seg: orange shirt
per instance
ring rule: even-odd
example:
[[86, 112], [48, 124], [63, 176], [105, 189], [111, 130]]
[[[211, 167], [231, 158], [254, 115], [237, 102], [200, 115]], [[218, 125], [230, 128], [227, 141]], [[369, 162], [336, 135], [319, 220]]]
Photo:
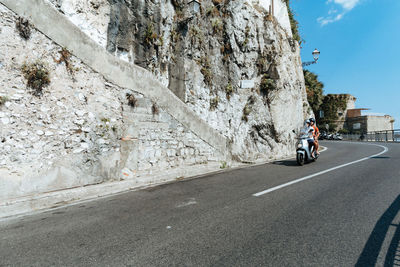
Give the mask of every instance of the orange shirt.
[[319, 131], [318, 127], [314, 124], [312, 127], [314, 128], [314, 132], [313, 133], [314, 139], [318, 138], [319, 136]]

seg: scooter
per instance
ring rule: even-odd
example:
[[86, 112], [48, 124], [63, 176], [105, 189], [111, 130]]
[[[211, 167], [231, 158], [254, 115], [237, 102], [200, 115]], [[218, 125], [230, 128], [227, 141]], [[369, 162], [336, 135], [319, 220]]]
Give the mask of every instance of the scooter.
[[311, 157], [314, 146], [309, 147], [309, 141], [308, 143], [309, 135], [307, 134], [303, 134], [299, 136], [297, 144], [296, 157], [296, 158], [298, 165], [303, 166], [305, 162], [317, 161], [316, 160], [318, 159], [318, 155], [315, 150], [314, 153], [313, 158], [312, 155]]

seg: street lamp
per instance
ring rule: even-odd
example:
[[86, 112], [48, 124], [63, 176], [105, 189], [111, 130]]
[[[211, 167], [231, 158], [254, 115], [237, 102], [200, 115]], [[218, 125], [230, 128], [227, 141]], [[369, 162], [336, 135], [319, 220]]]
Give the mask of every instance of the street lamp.
[[319, 58], [320, 52], [320, 50], [319, 52], [316, 48], [312, 53], [314, 60], [314, 61], [309, 62], [305, 62], [301, 65], [304, 67], [304, 66], [308, 66], [314, 64], [316, 64]]
[[320, 53], [320, 50], [319, 52], [316, 48], [312, 53], [313, 57], [315, 62], [318, 61]]

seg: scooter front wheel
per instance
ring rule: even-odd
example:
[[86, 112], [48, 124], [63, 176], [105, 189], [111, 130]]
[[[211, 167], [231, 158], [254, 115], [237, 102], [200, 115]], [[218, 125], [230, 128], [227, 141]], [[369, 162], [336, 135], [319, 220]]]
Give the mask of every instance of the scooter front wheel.
[[300, 153], [297, 153], [296, 159], [298, 164], [298, 165], [303, 166], [305, 162], [304, 154]]

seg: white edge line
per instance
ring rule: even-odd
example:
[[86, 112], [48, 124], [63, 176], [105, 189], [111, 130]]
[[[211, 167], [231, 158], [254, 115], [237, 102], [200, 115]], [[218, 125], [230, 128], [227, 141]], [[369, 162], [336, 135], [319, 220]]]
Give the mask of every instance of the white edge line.
[[377, 154], [370, 156], [354, 161], [330, 168], [326, 170], [315, 173], [292, 181], [263, 191], [253, 194], [253, 196], [258, 197], [265, 194], [272, 192], [291, 185], [304, 181], [323, 174], [339, 169], [344, 167], [364, 161], [381, 155], [387, 152], [388, 148], [384, 146], [380, 145], [374, 145], [377, 146], [381, 147], [385, 150]]

